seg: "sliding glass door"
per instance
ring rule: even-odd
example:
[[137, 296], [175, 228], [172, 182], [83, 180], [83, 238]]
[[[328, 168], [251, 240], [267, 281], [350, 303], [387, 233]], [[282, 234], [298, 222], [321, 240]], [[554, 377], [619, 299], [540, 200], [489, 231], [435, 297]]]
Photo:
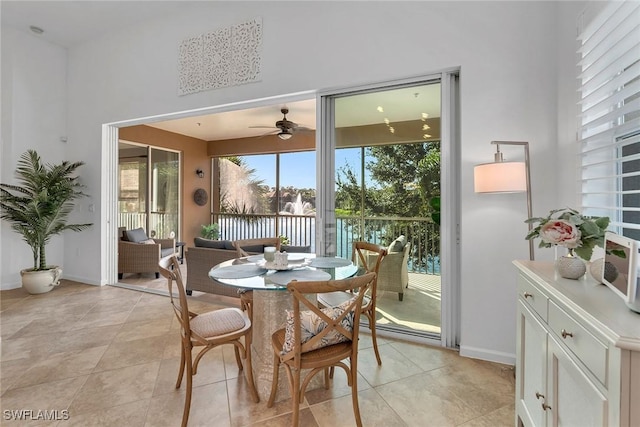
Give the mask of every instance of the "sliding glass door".
[[442, 85], [440, 77], [398, 85], [345, 91], [322, 97], [322, 126], [326, 133], [321, 144], [319, 166], [327, 167], [334, 171], [332, 175], [319, 173], [321, 181], [328, 186], [320, 195], [319, 206], [323, 211], [322, 224], [323, 249], [325, 254], [350, 257], [353, 241], [363, 240], [381, 245], [388, 249], [388, 255], [381, 265], [379, 274], [376, 324], [379, 331], [441, 340], [443, 287], [449, 284], [442, 268], [443, 260], [442, 241], [452, 237], [450, 225], [443, 235], [442, 220], [453, 216], [443, 211], [441, 199], [452, 196], [442, 194], [443, 137], [442, 132]]
[[150, 237], [165, 238], [172, 236], [179, 240], [180, 220], [179, 214], [180, 198], [180, 153], [153, 147], [121, 142], [119, 146], [119, 219], [118, 226], [132, 229], [143, 227]]
[[176, 237], [179, 233], [179, 190], [180, 164], [179, 153], [150, 147], [150, 199], [148, 230], [151, 230], [151, 235], [160, 238]]

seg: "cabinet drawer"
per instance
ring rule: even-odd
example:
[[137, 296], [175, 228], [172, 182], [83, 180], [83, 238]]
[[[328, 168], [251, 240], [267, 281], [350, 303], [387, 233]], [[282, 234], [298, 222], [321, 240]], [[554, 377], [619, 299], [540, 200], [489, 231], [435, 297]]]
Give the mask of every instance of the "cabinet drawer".
[[520, 297], [546, 322], [547, 320], [547, 311], [548, 297], [537, 288], [527, 277], [520, 275], [518, 279], [518, 292]]
[[608, 355], [608, 347], [583, 327], [574, 319], [551, 300], [549, 303], [549, 319], [548, 323], [551, 330], [559, 337], [559, 341], [565, 344], [566, 346], [606, 388], [607, 385], [606, 378]]

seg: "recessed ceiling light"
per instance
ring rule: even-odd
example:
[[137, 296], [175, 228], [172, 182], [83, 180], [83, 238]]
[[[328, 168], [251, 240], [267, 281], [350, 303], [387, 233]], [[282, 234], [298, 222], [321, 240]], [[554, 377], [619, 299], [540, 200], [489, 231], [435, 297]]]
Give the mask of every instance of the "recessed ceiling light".
[[377, 111], [383, 113], [381, 112], [385, 112], [384, 111], [382, 106], [378, 106], [377, 109]]
[[42, 28], [32, 25], [28, 28], [30, 28], [30, 30], [36, 34], [41, 34], [45, 31]]

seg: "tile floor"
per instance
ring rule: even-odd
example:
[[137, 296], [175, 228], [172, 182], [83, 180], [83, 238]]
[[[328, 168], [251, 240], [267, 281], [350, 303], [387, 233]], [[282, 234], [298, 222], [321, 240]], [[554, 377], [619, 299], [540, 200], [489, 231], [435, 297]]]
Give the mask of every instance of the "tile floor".
[[[44, 295], [28, 295], [20, 289], [0, 292], [0, 323], [1, 345], [0, 370], [1, 425], [76, 426], [180, 426], [185, 385], [177, 391], [174, 387], [179, 363], [179, 328], [167, 297], [115, 287], [96, 287], [63, 280], [61, 286]], [[368, 335], [362, 334], [359, 361], [359, 399], [363, 424], [367, 426], [512, 426], [514, 422], [514, 379], [511, 367], [461, 357], [454, 351], [386, 339], [379, 340], [383, 366], [377, 366]], [[290, 401], [283, 401], [268, 409], [265, 402], [253, 404], [243, 378], [239, 376], [232, 349], [227, 347], [208, 352], [196, 377], [189, 426], [290, 426]], [[349, 389], [343, 376], [338, 370], [330, 390], [315, 390], [307, 393], [301, 414], [301, 426], [355, 426]], [[11, 410], [32, 410], [33, 418], [42, 410], [57, 411], [58, 418], [69, 417], [65, 421], [17, 421], [8, 419]], [[195, 312], [237, 304], [236, 300], [207, 295], [191, 299], [190, 308]]]

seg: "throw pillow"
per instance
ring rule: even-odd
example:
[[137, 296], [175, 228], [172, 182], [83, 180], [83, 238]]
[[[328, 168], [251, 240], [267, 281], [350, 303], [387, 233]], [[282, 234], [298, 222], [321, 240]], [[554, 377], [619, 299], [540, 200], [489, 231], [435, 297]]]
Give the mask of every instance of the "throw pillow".
[[139, 243], [145, 240], [148, 240], [149, 238], [143, 228], [136, 228], [138, 229], [128, 230], [125, 231], [126, 235], [128, 241], [136, 243]]
[[156, 242], [152, 239], [146, 239], [148, 240], [144, 240], [140, 242], [137, 243], [144, 244], [155, 244]]
[[[302, 345], [325, 329], [328, 324], [316, 314], [308, 310], [300, 311], [301, 331], [301, 337]], [[294, 332], [294, 314], [293, 310], [286, 310], [285, 339], [281, 353], [283, 355], [293, 350], [295, 337]], [[307, 350], [309, 351], [335, 344], [349, 340], [336, 330], [332, 330], [319, 341], [314, 347]], [[333, 320], [342, 315], [347, 307], [352, 303], [353, 299], [350, 299], [335, 307], [330, 307], [320, 310]], [[347, 331], [353, 331], [354, 316], [354, 312], [352, 311], [342, 319], [341, 324]]]
[[225, 243], [227, 243], [223, 240], [215, 240], [207, 239], [199, 237], [195, 237], [194, 239], [194, 243], [195, 247], [201, 247], [217, 249], [225, 249]]
[[407, 241], [405, 236], [404, 235], [400, 235], [399, 237], [392, 242], [388, 249], [388, 252], [402, 252]]

